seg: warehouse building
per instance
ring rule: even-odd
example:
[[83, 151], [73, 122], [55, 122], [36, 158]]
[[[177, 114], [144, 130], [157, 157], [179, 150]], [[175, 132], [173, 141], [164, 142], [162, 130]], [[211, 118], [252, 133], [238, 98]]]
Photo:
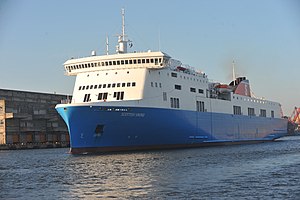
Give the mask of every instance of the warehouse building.
[[69, 136], [67, 128], [64, 122], [55, 109], [55, 106], [68, 98], [66, 95], [62, 95], [42, 93], [12, 90], [0, 89], [0, 145], [12, 146], [28, 148], [48, 147], [57, 145], [60, 146], [69, 146]]

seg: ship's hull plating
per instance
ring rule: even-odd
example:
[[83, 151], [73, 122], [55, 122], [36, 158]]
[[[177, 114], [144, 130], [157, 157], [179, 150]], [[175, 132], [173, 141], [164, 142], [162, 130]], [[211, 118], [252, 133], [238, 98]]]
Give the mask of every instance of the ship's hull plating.
[[233, 143], [247, 143], [265, 141], [271, 141], [283, 136], [287, 133], [287, 121], [283, 119], [249, 116], [235, 115], [219, 113], [200, 112], [168, 109], [135, 107], [87, 106], [60, 105], [56, 108], [66, 123], [69, 129], [71, 146], [71, 153], [102, 152], [155, 149], [172, 148], [181, 148]]

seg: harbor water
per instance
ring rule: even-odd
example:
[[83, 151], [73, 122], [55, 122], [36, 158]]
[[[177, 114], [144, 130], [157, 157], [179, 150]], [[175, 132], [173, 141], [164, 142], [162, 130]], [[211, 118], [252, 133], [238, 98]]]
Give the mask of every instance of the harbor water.
[[256, 144], [210, 147], [190, 149], [155, 151], [148, 151], [98, 155], [74, 155], [68, 154], [68, 148], [56, 149], [22, 150], [0, 151], [0, 199], [281, 199], [300, 199], [300, 136], [293, 136], [283, 138], [274, 142]]

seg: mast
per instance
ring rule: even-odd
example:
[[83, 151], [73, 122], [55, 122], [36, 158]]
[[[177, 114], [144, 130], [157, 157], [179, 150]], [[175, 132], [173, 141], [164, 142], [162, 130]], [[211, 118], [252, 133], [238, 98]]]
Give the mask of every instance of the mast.
[[125, 41], [125, 10], [126, 9], [122, 8], [122, 40]]
[[125, 9], [123, 8], [121, 13], [122, 15], [122, 34], [118, 36], [118, 45], [116, 47], [116, 52], [120, 54], [121, 53], [127, 53], [127, 46], [128, 40], [126, 40], [125, 27]]

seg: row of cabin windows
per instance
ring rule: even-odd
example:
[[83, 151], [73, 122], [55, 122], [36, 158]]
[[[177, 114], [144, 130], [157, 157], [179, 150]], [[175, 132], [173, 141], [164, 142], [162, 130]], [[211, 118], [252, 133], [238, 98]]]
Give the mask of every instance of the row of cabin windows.
[[264, 100], [255, 99], [244, 97], [233, 96], [233, 99], [236, 99], [234, 98], [241, 100], [248, 101], [256, 103], [267, 104], [271, 105], [275, 105], [277, 104], [273, 102], [269, 102]]
[[162, 62], [162, 58], [151, 58], [147, 59], [138, 59], [120, 60], [106, 61], [100, 62], [79, 64], [77, 65], [68, 66], [66, 67], [69, 71], [74, 69], [78, 69], [94, 67], [101, 66], [110, 66], [117, 65], [138, 64], [153, 63], [156, 65], [157, 65]]
[[107, 84], [91, 85], [83, 86], [79, 86], [79, 90], [97, 89], [106, 88], [124, 87], [134, 87], [136, 86], [136, 82], [128, 82], [126, 83], [117, 83]]
[[[180, 90], [182, 89], [182, 86], [180, 85], [175, 85], [175, 89]], [[196, 88], [191, 87], [190, 90], [190, 92], [192, 92], [196, 93]], [[204, 92], [204, 90], [202, 89], [198, 89], [198, 93], [203, 94]]]
[[[189, 77], [183, 76], [184, 79], [198, 81], [202, 82], [201, 78], [200, 80], [198, 79], [192, 78], [194, 77]], [[171, 77], [173, 77], [177, 78], [178, 77], [177, 73], [173, 72], [171, 73]], [[203, 83], [207, 83], [207, 80], [203, 80]], [[207, 77], [205, 76], [207, 75], [203, 74], [203, 78]], [[182, 75], [178, 76], [181, 78], [182, 78]]]
[[[242, 115], [241, 108], [241, 106], [233, 106], [233, 114], [236, 115]], [[250, 108], [249, 106], [248, 111], [248, 116], [256, 116], [255, 111], [255, 109], [254, 108]], [[258, 116], [263, 117], [267, 117], [267, 116], [266, 112], [267, 113], [265, 109], [260, 109], [260, 115]], [[271, 117], [274, 118], [274, 112], [272, 109], [271, 113]]]

